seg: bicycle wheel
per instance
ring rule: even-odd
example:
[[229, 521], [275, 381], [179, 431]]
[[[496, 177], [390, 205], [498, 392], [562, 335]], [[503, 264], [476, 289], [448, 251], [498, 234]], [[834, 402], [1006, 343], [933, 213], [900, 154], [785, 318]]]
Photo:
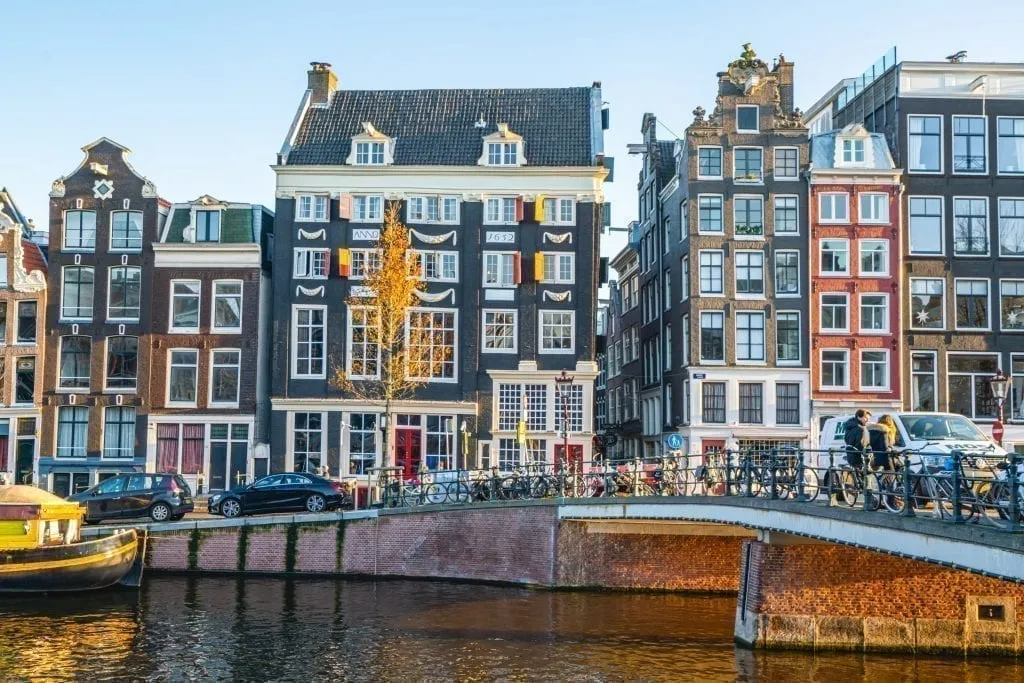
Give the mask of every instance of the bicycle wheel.
[[462, 504], [470, 501], [470, 491], [468, 486], [462, 482], [451, 482], [446, 485], [446, 498], [447, 502], [451, 503]]
[[902, 512], [905, 506], [905, 499], [903, 493], [903, 488], [902, 479], [897, 473], [891, 472], [881, 472], [875, 474], [880, 501], [882, 505], [887, 511], [898, 514]]
[[539, 498], [546, 498], [549, 494], [549, 485], [547, 479], [542, 476], [531, 479], [529, 486], [529, 490], [528, 497], [536, 499]]
[[839, 497], [848, 507], [853, 507], [857, 504], [860, 494], [860, 488], [859, 477], [852, 470], [844, 469], [839, 474]]
[[[820, 482], [816, 471], [808, 466], [803, 469], [803, 497], [804, 502], [810, 502], [814, 501], [818, 498], [820, 491]], [[799, 494], [799, 488], [795, 492]]]
[[683, 470], [677, 474], [676, 483], [677, 495], [683, 495], [704, 496], [708, 495], [708, 482], [707, 480], [708, 472], [706, 468], [701, 468], [697, 470]]

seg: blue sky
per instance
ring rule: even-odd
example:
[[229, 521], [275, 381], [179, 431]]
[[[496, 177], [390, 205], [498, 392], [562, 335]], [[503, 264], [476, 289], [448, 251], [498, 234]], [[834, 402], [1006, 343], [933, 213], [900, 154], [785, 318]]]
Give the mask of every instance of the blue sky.
[[[8, 186], [25, 214], [46, 225], [50, 182], [79, 165], [82, 145], [105, 135], [133, 149], [131, 160], [169, 200], [184, 201], [206, 193], [228, 200], [273, 204], [272, 164], [305, 86], [308, 61], [332, 62], [343, 88], [515, 87], [585, 85], [600, 79], [613, 114], [605, 150], [617, 158], [616, 182], [607, 189], [616, 225], [634, 219], [637, 160], [626, 156], [625, 143], [637, 141], [642, 113], [653, 111], [664, 125], [658, 137], [682, 134], [696, 105], [713, 108], [717, 74], [748, 40], [767, 62], [781, 51], [795, 64], [797, 105], [805, 108], [842, 77], [858, 75], [895, 43], [902, 59], [937, 59], [966, 48], [969, 61], [1020, 61], [1020, 26], [1024, 24], [1024, 1], [980, 0], [967, 4], [945, 0], [865, 0], [855, 3], [791, 0], [787, 2], [599, 1], [435, 2], [192, 1], [4, 2], [0, 61], [4, 96], [0, 114], [0, 186]], [[620, 236], [606, 245], [607, 254], [622, 244]]]

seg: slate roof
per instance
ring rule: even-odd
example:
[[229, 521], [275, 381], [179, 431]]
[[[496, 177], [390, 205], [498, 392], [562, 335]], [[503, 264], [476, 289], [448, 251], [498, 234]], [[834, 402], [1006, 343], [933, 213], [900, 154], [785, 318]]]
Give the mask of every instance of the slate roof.
[[[528, 166], [594, 166], [595, 162], [591, 141], [591, 87], [567, 88], [497, 89], [366, 90], [337, 90], [327, 107], [310, 106], [299, 125], [285, 163], [289, 165], [343, 165], [350, 153], [351, 137], [363, 133], [362, 122], [369, 122], [380, 132], [395, 140], [394, 165], [413, 165], [476, 166], [483, 150], [482, 137], [496, 132], [498, 123], [507, 123], [510, 130], [524, 138]], [[487, 125], [481, 129], [473, 125], [482, 117]]]
[[844, 167], [850, 169], [891, 170], [895, 168], [895, 164], [890, 154], [884, 135], [880, 133], [869, 133], [859, 124], [852, 124], [842, 129], [816, 135], [811, 138], [811, 170], [835, 168], [835, 161], [837, 137], [859, 137], [870, 136], [871, 156], [872, 162], [871, 166], [863, 165]]
[[[221, 215], [221, 233], [220, 244], [230, 244], [259, 243], [259, 237], [255, 231], [254, 212], [266, 210], [261, 205], [247, 205], [237, 207], [231, 206], [222, 210]], [[169, 223], [163, 243], [185, 243], [183, 235], [184, 229], [190, 224], [192, 204], [188, 203], [173, 204], [171, 215], [167, 218]], [[199, 206], [199, 210], [203, 210], [204, 206]]]
[[674, 151], [675, 141], [658, 141], [657, 143], [657, 161], [656, 166], [657, 180], [660, 187], [664, 187], [670, 183], [676, 173], [676, 169]]

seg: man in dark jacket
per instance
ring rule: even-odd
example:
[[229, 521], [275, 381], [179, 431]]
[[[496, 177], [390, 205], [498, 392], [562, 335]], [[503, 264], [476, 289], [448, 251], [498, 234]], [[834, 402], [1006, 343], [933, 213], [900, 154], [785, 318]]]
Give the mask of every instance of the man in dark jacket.
[[871, 413], [864, 409], [858, 409], [854, 417], [846, 421], [844, 439], [846, 447], [846, 457], [849, 465], [859, 470], [863, 467], [863, 455], [870, 446], [870, 440], [867, 425], [871, 417]]

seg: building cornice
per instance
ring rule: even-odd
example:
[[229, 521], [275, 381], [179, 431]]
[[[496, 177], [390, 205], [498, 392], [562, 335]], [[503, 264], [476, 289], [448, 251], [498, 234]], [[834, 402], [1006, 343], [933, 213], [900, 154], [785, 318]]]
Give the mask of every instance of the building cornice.
[[259, 245], [250, 243], [228, 244], [176, 244], [159, 243], [153, 245], [155, 267], [176, 268], [209, 267], [217, 268], [224, 267], [248, 267], [259, 268], [261, 264], [261, 249]]
[[[314, 412], [320, 410], [324, 411], [383, 412], [385, 405], [385, 401], [333, 398], [303, 398], [271, 397], [272, 410]], [[451, 401], [402, 400], [392, 402], [392, 410], [398, 412], [417, 412], [423, 414], [478, 414], [478, 405], [474, 402]]]

